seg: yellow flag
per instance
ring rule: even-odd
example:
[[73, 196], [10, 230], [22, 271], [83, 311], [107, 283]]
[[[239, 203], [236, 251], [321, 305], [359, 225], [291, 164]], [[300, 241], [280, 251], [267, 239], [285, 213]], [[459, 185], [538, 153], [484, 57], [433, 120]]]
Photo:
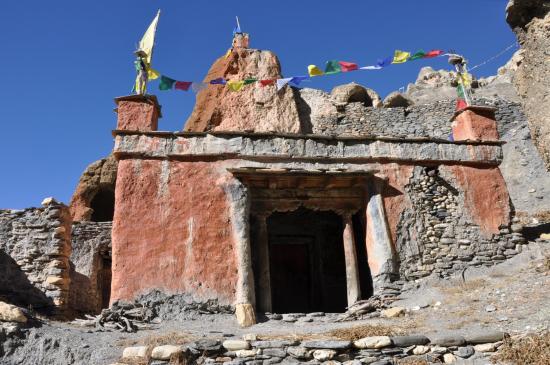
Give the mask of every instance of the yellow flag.
[[224, 58], [228, 58], [230, 55], [232, 51], [232, 47], [231, 49], [230, 47], [224, 56]]
[[243, 87], [244, 83], [244, 81], [240, 80], [229, 80], [231, 81], [227, 81], [227, 84], [231, 91], [238, 91]]
[[324, 72], [316, 66], [314, 65], [310, 65], [309, 64], [308, 69], [309, 76], [319, 76], [324, 74]]
[[140, 42], [139, 41], [138, 51], [142, 51], [146, 55], [145, 59], [146, 59], [147, 64], [151, 64], [153, 50], [156, 30], [160, 14], [160, 10], [158, 10], [157, 14], [143, 36]]
[[402, 63], [406, 62], [410, 57], [410, 54], [411, 53], [398, 50], [396, 50], [394, 54], [394, 57], [392, 62], [393, 64]]
[[467, 87], [470, 87], [472, 82], [472, 75], [466, 72], [461, 74], [462, 83]]
[[148, 79], [150, 80], [154, 80], [160, 77], [160, 73], [157, 71], [151, 68], [148, 68]]

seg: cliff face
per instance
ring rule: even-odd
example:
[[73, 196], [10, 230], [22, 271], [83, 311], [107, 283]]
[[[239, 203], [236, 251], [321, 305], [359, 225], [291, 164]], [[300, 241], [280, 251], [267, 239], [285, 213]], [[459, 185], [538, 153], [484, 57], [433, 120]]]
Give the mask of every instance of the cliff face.
[[[228, 87], [210, 86], [198, 93], [195, 107], [184, 128], [185, 131], [239, 131], [262, 132], [281, 132], [298, 133], [304, 130], [300, 125], [294, 92], [292, 88], [285, 87], [278, 92], [275, 85], [261, 86], [259, 82], [244, 86], [239, 92], [231, 91]], [[281, 78], [281, 70], [279, 62], [275, 54], [269, 51], [241, 48], [234, 48], [230, 54], [219, 58], [211, 67], [204, 81], [222, 77], [228, 80], [241, 80], [252, 77], [260, 79], [272, 79]]]
[[507, 21], [516, 34], [523, 51], [523, 57], [514, 76], [513, 81], [518, 93], [521, 97], [525, 112], [528, 118], [529, 126], [533, 140], [545, 163], [546, 169], [550, 171], [550, 2], [546, 0], [510, 0], [507, 7]]

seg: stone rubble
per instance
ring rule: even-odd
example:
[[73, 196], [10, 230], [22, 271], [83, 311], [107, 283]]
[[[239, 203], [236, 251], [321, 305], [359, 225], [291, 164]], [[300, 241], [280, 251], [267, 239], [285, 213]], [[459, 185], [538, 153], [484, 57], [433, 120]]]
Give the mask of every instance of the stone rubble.
[[[395, 364], [397, 360], [408, 358], [433, 362], [454, 363], [462, 359], [487, 359], [488, 354], [497, 351], [506, 335], [501, 332], [490, 332], [480, 336], [446, 336], [430, 339], [422, 335], [396, 336], [380, 336], [366, 337], [353, 342], [338, 340], [277, 340], [255, 341], [232, 339], [221, 341], [210, 339], [201, 340], [185, 345], [165, 345], [153, 347], [139, 346], [124, 348], [122, 355], [122, 362], [130, 358], [139, 359], [145, 364], [163, 365], [171, 364], [170, 359], [175, 357], [184, 358], [187, 364], [209, 365], [259, 365], [308, 363], [313, 364], [322, 363], [326, 365]], [[246, 339], [250, 334], [242, 336]], [[466, 341], [468, 337], [472, 342]]]

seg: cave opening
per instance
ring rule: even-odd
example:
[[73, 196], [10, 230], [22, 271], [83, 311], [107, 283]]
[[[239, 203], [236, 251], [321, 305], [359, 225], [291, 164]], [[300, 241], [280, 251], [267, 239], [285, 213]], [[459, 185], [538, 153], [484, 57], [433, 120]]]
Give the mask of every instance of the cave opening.
[[91, 221], [98, 222], [105, 222], [113, 220], [115, 203], [115, 195], [113, 190], [106, 188], [101, 188], [95, 195], [91, 201], [90, 207], [93, 211], [91, 218]]

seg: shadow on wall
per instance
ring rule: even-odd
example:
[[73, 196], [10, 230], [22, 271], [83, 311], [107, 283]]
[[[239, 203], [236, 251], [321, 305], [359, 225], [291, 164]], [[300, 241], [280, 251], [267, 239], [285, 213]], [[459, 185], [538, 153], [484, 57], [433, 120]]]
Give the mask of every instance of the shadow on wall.
[[113, 220], [115, 201], [115, 195], [113, 189], [109, 188], [102, 187], [95, 195], [92, 199], [90, 203], [90, 207], [93, 211], [91, 218], [91, 221], [96, 222], [105, 222]]
[[40, 290], [34, 286], [28, 279], [26, 275], [21, 269], [19, 265], [8, 255], [4, 252], [0, 251], [0, 298], [5, 299], [6, 301], [22, 307], [31, 308], [41, 314], [50, 315], [53, 313], [54, 305], [52, 299], [48, 297]]

